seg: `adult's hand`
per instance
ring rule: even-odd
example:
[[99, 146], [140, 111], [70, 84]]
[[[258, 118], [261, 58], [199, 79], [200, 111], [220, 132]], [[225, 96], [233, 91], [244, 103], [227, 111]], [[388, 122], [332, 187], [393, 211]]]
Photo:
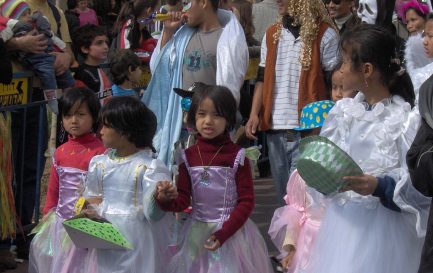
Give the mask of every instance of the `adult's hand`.
[[9, 50], [18, 50], [23, 51], [29, 53], [42, 53], [47, 47], [47, 39], [45, 35], [43, 34], [34, 35], [34, 32], [29, 32], [28, 34], [20, 37], [15, 37], [9, 40], [7, 44], [6, 45]]
[[63, 52], [52, 52], [51, 55], [55, 56], [55, 60], [54, 67], [56, 75], [61, 75], [65, 73], [70, 67], [72, 58], [69, 53]]
[[253, 139], [257, 139], [257, 137], [255, 135], [257, 131], [257, 128], [259, 124], [259, 119], [257, 115], [255, 115], [251, 114], [249, 119], [245, 127], [246, 135], [248, 138]]

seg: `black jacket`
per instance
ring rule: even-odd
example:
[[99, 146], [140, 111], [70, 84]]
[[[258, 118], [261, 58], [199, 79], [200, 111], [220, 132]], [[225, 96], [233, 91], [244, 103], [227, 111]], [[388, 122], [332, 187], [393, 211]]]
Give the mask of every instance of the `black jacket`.
[[[423, 119], [420, 128], [412, 145], [407, 154], [407, 162], [412, 182], [412, 183], [416, 189], [426, 196], [433, 197], [433, 130]], [[430, 210], [425, 241], [421, 259], [420, 267], [418, 273], [433, 273], [433, 210]]]
[[12, 70], [12, 65], [9, 57], [9, 53], [6, 48], [5, 44], [1, 38], [0, 40], [0, 58], [1, 62], [0, 69], [0, 83], [3, 84], [9, 84], [12, 80], [13, 73]]

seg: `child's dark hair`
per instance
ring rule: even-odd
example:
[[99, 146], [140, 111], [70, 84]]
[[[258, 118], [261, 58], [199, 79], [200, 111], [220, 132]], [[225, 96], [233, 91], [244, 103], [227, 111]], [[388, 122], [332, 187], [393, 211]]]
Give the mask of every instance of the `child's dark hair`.
[[141, 39], [144, 41], [152, 37], [146, 26], [142, 31], [137, 20], [142, 13], [147, 9], [150, 8], [154, 10], [158, 4], [158, 0], [129, 0], [124, 3], [121, 9], [117, 20], [114, 26], [114, 32], [119, 34], [123, 26], [127, 20], [131, 19], [131, 28], [127, 38], [129, 40], [131, 49], [136, 49], [140, 48], [141, 44], [140, 43]]
[[378, 0], [377, 5], [378, 3], [377, 12], [378, 10], [375, 24], [381, 26], [385, 28], [389, 31], [394, 34], [395, 32], [395, 28], [392, 22], [392, 17], [394, 13], [396, 0], [386, 0], [384, 1], [379, 1]]
[[99, 112], [101, 107], [99, 99], [93, 91], [87, 88], [72, 88], [64, 93], [59, 100], [58, 104], [60, 117], [64, 118], [63, 117], [69, 113], [74, 106], [78, 103], [79, 106], [84, 103], [86, 103], [88, 107], [90, 113], [92, 117], [93, 123], [92, 128], [93, 132], [97, 132], [99, 128]]
[[118, 133], [127, 137], [128, 141], [132, 142], [139, 148], [150, 148], [155, 151], [152, 144], [153, 138], [156, 132], [157, 122], [155, 114], [142, 103], [139, 99], [128, 96], [123, 96], [121, 97], [114, 97], [108, 101], [108, 103], [102, 107], [100, 118], [104, 126], [115, 129]]
[[402, 97], [413, 106], [415, 97], [412, 83], [408, 74], [402, 70], [398, 60], [396, 45], [396, 41], [392, 34], [382, 27], [375, 25], [363, 24], [354, 28], [349, 32], [344, 33], [341, 40], [341, 47], [343, 51], [351, 55], [352, 69], [356, 70], [360, 70], [363, 63], [371, 63], [375, 70], [379, 71], [381, 75], [381, 79], [384, 84], [389, 87], [391, 94], [398, 95]]
[[433, 13], [428, 13], [430, 14], [427, 14], [425, 18], [426, 22], [430, 20], [433, 20]]
[[235, 99], [233, 95], [229, 89], [223, 86], [208, 85], [201, 83], [195, 83], [194, 93], [189, 111], [188, 110], [187, 121], [188, 126], [192, 128], [196, 128], [196, 114], [202, 101], [208, 98], [212, 101], [216, 110], [218, 114], [226, 120], [227, 124], [226, 130], [229, 131], [233, 129], [236, 123], [236, 115], [237, 107]]
[[234, 7], [238, 10], [240, 16], [239, 21], [244, 31], [246, 39], [248, 46], [252, 46], [258, 43], [253, 36], [255, 29], [253, 22], [253, 16], [252, 9], [253, 11], [253, 6], [251, 2], [247, 0], [234, 0], [232, 3]]
[[406, 14], [409, 10], [412, 10], [419, 16], [425, 20], [427, 16], [427, 14], [423, 13], [422, 10], [421, 10], [414, 8], [408, 8], [410, 9], [406, 10]]
[[68, 10], [72, 10], [76, 8], [77, 6], [78, 1], [76, 0], [67, 0], [67, 6]]
[[90, 48], [91, 45], [94, 40], [97, 36], [107, 36], [107, 32], [106, 32], [105, 28], [91, 24], [87, 24], [82, 26], [75, 30], [73, 40], [73, 44], [75, 52], [79, 52], [83, 57], [87, 57], [86, 53], [82, 52], [81, 48], [83, 47], [86, 48]]
[[110, 72], [112, 76], [112, 80], [114, 84], [119, 85], [125, 82], [128, 79], [129, 69], [130, 66], [133, 72], [139, 67], [141, 63], [139, 57], [132, 51], [128, 49], [119, 49], [116, 53], [111, 61], [111, 65]]

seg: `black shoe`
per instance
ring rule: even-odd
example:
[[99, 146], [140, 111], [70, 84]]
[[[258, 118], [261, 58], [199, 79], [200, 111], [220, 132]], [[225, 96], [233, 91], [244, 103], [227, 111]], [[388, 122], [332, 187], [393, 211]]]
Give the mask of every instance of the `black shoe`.
[[17, 258], [21, 259], [25, 259], [28, 260], [29, 254], [30, 245], [32, 240], [34, 236], [34, 234], [28, 235], [24, 239], [21, 234], [19, 235], [17, 235], [17, 237], [15, 241], [16, 248]]
[[1, 249], [0, 250], [0, 270], [4, 269], [8, 270], [17, 268], [17, 264], [15, 260], [15, 257], [9, 249], [3, 248]]
[[272, 266], [276, 272], [284, 272], [284, 270], [281, 264], [278, 259], [274, 256], [272, 256], [270, 257]]

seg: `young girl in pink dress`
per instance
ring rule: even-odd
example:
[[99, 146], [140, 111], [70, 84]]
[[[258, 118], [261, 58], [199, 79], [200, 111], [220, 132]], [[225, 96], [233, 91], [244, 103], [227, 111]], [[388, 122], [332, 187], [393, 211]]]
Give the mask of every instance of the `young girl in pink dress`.
[[99, 25], [98, 18], [96, 12], [92, 9], [88, 7], [88, 0], [77, 0], [77, 6], [75, 10], [79, 15], [80, 25], [81, 26], [89, 24], [95, 25]]
[[[287, 186], [287, 193], [284, 199], [286, 206], [278, 208], [274, 213], [269, 230], [269, 234], [272, 240], [280, 252], [279, 258], [285, 272], [296, 273], [305, 273], [307, 266], [310, 262], [310, 257], [309, 253], [314, 243], [316, 235], [320, 227], [322, 217], [324, 210], [324, 199], [322, 194], [307, 186], [296, 169], [290, 177]], [[300, 123], [301, 125], [297, 130], [301, 132], [302, 137], [318, 135], [325, 119], [328, 113], [335, 104], [330, 101], [326, 100], [311, 103], [305, 106], [302, 111]], [[351, 92], [344, 92], [345, 96]], [[337, 70], [334, 74], [340, 73]]]
[[265, 243], [257, 228], [252, 221], [248, 219], [254, 206], [254, 191], [249, 162], [245, 158], [245, 150], [232, 142], [229, 133], [236, 121], [236, 103], [234, 97], [226, 87], [218, 86], [209, 86], [203, 84], [200, 88], [196, 88], [188, 114], [187, 124], [198, 131], [197, 143], [185, 150], [182, 156], [184, 162], [179, 167], [179, 176], [176, 190], [170, 182], [160, 182], [155, 196], [159, 203], [160, 207], [167, 211], [181, 212], [192, 203], [192, 209], [191, 216], [184, 225], [178, 250], [168, 265], [169, 272], [174, 273], [223, 273], [227, 272], [246, 273], [256, 272], [265, 273], [273, 272], [270, 263]]
[[50, 175], [46, 203], [43, 211], [45, 215], [44, 222], [40, 224], [39, 229], [31, 244], [29, 262], [29, 272], [50, 273], [73, 273], [84, 272], [83, 262], [88, 253], [86, 249], [79, 249], [74, 246], [62, 225], [63, 221], [75, 216], [74, 206], [79, 196], [79, 190], [86, 176], [91, 158], [96, 155], [102, 154], [105, 150], [103, 144], [94, 134], [98, 128], [98, 118], [100, 107], [100, 102], [92, 90], [88, 89], [76, 88], [65, 92], [59, 102], [59, 111], [62, 118], [62, 125], [67, 133], [69, 138], [66, 143], [58, 147], [54, 154]]

